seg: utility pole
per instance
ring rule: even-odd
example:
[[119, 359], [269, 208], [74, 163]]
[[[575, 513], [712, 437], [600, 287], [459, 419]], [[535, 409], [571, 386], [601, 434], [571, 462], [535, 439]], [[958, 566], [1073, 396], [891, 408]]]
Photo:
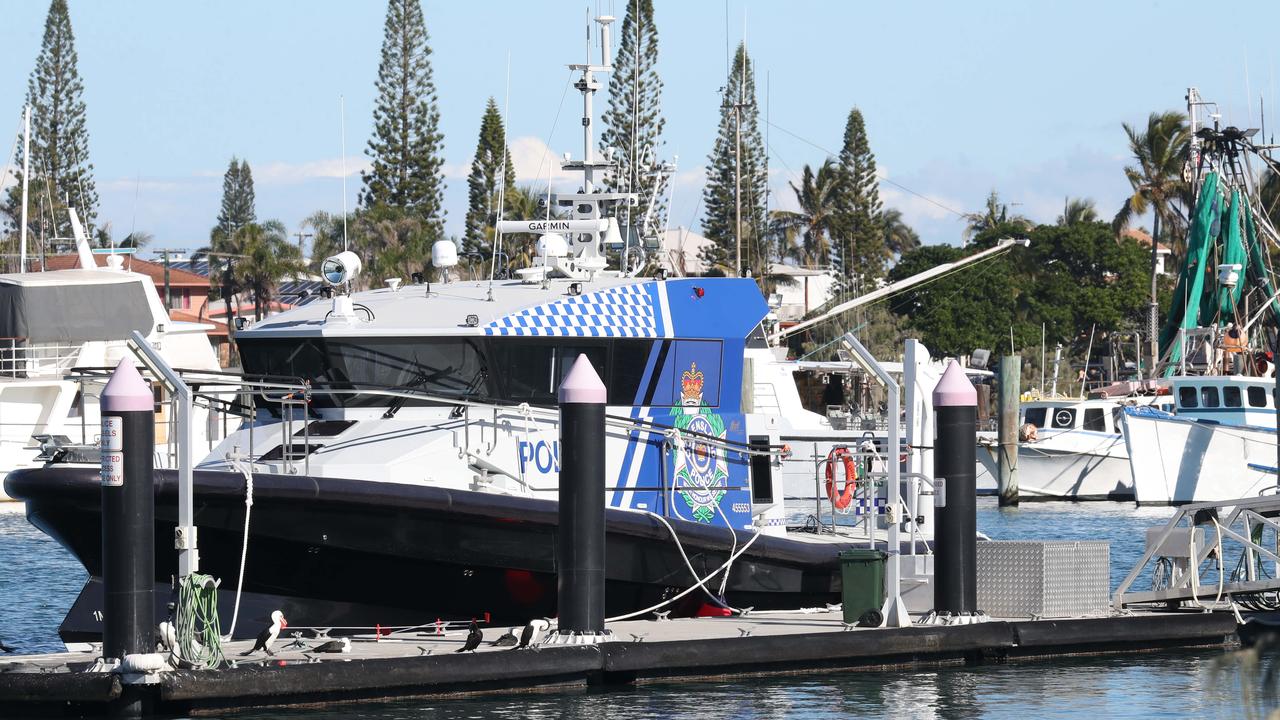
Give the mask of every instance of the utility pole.
[[163, 248], [165, 249], [156, 249], [152, 251], [154, 254], [161, 255], [163, 259], [164, 275], [164, 299], [166, 312], [173, 309], [170, 272], [171, 268], [170, 259], [170, 255], [184, 252], [180, 250]]
[[312, 238], [314, 233], [304, 233], [300, 231], [292, 235], [298, 239], [298, 248], [301, 256], [305, 258], [304, 243], [307, 238]]

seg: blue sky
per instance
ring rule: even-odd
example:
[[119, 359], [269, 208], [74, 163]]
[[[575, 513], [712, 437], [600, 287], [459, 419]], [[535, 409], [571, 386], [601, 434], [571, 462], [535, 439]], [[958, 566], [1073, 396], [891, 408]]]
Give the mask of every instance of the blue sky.
[[[882, 184], [884, 204], [901, 209], [927, 243], [957, 243], [963, 223], [954, 213], [979, 209], [991, 189], [1035, 221], [1052, 222], [1067, 195], [1091, 197], [1108, 218], [1126, 195], [1124, 122], [1142, 123], [1151, 110], [1181, 109], [1187, 85], [1219, 104], [1226, 124], [1256, 125], [1261, 95], [1275, 123], [1276, 71], [1265, 3], [1237, 3], [1231, 16], [1207, 16], [1204, 3], [848, 2], [805, 0], [705, 2], [655, 0], [666, 125], [665, 156], [680, 156], [670, 225], [697, 225], [703, 166], [714, 139], [728, 40], [734, 44], [745, 35], [757, 69], [758, 95], [774, 126], [769, 135], [773, 206], [794, 204], [788, 182], [838, 148], [847, 112], [861, 107], [879, 167], [887, 177], [930, 200]], [[118, 238], [135, 228], [155, 234], [157, 247], [193, 247], [204, 244], [216, 217], [223, 173], [232, 154], [248, 159], [255, 173], [258, 217], [280, 219], [293, 231], [310, 212], [343, 207], [339, 95], [346, 97], [347, 201], [353, 207], [370, 130], [385, 3], [371, 0], [231, 0], [192, 2], [70, 0], [101, 207]], [[585, 56], [584, 2], [438, 2], [424, 1], [445, 142], [447, 230], [458, 233], [466, 210], [465, 178], [486, 98], [503, 99], [510, 56], [509, 138], [521, 182], [546, 175], [546, 159], [580, 151], [579, 100], [571, 90], [557, 116], [572, 63]], [[39, 0], [0, 0], [0, 145], [11, 143], [41, 39], [47, 4]], [[625, 1], [591, 3], [621, 17]]]

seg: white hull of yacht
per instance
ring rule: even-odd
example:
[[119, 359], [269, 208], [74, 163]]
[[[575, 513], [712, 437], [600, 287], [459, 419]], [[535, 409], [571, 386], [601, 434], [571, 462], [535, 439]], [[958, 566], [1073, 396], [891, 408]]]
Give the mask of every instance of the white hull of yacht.
[[1256, 496], [1276, 486], [1275, 466], [1277, 460], [1276, 431], [1264, 428], [1213, 424], [1186, 418], [1126, 414], [1124, 423], [1136, 502], [1140, 504], [1180, 504], [1226, 500]]
[[[1113, 434], [1084, 431], [1069, 431], [1047, 437], [1035, 443], [1020, 443], [1018, 461], [1018, 483], [1020, 496], [1028, 499], [1061, 500], [1126, 500], [1134, 498], [1128, 455], [1122, 438]], [[978, 459], [992, 479], [998, 476], [998, 445], [991, 443], [979, 443]]]

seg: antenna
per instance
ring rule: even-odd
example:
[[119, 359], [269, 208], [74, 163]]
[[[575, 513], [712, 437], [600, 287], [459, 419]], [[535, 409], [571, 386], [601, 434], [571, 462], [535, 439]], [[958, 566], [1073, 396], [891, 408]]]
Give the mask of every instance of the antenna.
[[345, 142], [345, 101], [344, 96], [340, 94], [341, 151], [342, 189], [342, 212], [343, 234], [343, 248], [344, 252], [349, 251], [349, 246], [347, 228], [347, 180]]
[[23, 165], [22, 199], [20, 235], [20, 273], [26, 273], [26, 254], [28, 227], [28, 208], [27, 210], [30, 147], [30, 118], [31, 110], [29, 104], [24, 109], [24, 142]]
[[505, 194], [508, 151], [506, 153], [509, 123], [509, 108], [511, 55], [508, 50], [506, 77], [506, 85], [504, 93], [503, 124], [503, 158], [498, 193], [499, 198], [498, 211], [495, 221], [495, 240], [491, 259], [490, 286], [490, 299], [492, 299], [492, 284], [495, 275], [497, 258], [500, 254], [502, 234], [498, 227], [504, 213]]

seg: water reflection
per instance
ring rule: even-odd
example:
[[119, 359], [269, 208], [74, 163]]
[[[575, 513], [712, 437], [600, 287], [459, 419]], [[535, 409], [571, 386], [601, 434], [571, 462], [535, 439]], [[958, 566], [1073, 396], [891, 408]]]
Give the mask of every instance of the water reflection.
[[916, 720], [990, 718], [1017, 720], [1072, 718], [1228, 717], [1263, 718], [1277, 706], [1277, 654], [1245, 657], [1233, 651], [1180, 652], [922, 670], [872, 671], [832, 671], [718, 682], [649, 685], [631, 689], [402, 702], [317, 709], [234, 714], [226, 717], [253, 720], [284, 718], [399, 720], [430, 718], [453, 720], [482, 717], [548, 719], [554, 718], [623, 720], [676, 717], [715, 720], [762, 717], [812, 718], [889, 716]]

